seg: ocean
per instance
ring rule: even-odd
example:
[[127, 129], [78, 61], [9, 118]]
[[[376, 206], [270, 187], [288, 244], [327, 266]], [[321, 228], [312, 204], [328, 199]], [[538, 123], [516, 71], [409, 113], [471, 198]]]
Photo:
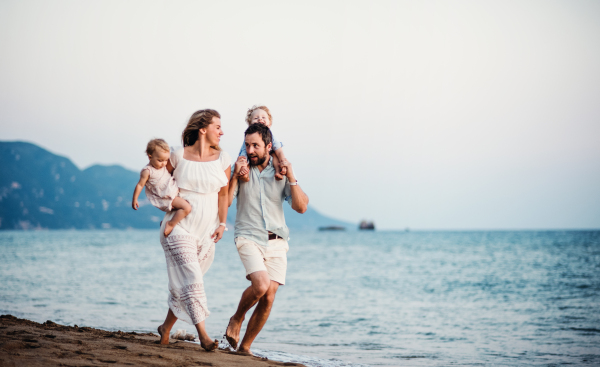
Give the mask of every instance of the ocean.
[[[600, 231], [431, 231], [395, 232], [391, 231], [307, 232], [291, 231], [287, 284], [280, 288], [269, 320], [253, 345], [256, 354], [284, 362], [299, 362], [311, 366], [404, 366], [491, 365], [512, 366], [573, 364], [580, 366], [600, 366]], [[158, 239], [158, 230], [105, 231], [0, 231], [0, 314], [9, 314], [39, 322], [50, 320], [58, 323], [124, 331], [154, 332], [167, 313], [167, 279], [164, 255]], [[234, 312], [242, 292], [248, 284], [230, 232], [218, 243], [215, 260], [204, 279], [211, 315], [205, 322], [210, 336], [221, 339], [229, 318]], [[195, 333], [194, 326], [178, 321], [173, 330], [182, 329]]]

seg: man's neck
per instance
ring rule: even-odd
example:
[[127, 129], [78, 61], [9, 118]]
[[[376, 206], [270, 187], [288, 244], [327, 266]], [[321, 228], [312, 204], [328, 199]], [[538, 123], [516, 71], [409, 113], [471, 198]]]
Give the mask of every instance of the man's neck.
[[259, 172], [261, 172], [267, 167], [270, 162], [271, 158], [269, 154], [267, 154], [266, 157], [265, 161], [260, 165], [255, 166], [258, 168]]

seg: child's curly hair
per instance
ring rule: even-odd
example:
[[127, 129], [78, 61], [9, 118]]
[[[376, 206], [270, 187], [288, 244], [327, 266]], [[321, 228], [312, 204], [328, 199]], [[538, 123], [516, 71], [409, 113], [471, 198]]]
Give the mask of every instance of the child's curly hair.
[[159, 148], [169, 153], [170, 149], [168, 144], [165, 140], [161, 139], [154, 139], [150, 141], [149, 141], [147, 145], [146, 152], [147, 155], [152, 155], [155, 151], [158, 147]]
[[271, 123], [272, 124], [273, 123], [273, 119], [271, 114], [269, 110], [266, 106], [262, 105], [255, 105], [249, 109], [248, 110], [246, 116], [246, 121], [249, 126], [251, 125], [251, 119], [252, 113], [258, 109], [260, 109], [266, 112], [268, 116]]

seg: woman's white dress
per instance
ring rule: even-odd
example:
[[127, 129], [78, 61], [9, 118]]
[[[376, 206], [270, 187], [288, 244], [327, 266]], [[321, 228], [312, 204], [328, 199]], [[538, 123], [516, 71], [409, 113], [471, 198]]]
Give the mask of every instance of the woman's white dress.
[[219, 225], [218, 210], [218, 191], [227, 184], [228, 178], [223, 171], [232, 164], [229, 155], [221, 150], [218, 160], [207, 162], [190, 161], [183, 158], [183, 147], [171, 154], [170, 162], [174, 168], [173, 175], [179, 187], [179, 196], [188, 201], [192, 208], [191, 213], [182, 220], [175, 227], [168, 237], [164, 238], [164, 225], [175, 215], [173, 211], [167, 212], [163, 220], [160, 232], [160, 241], [165, 254], [169, 281], [169, 294], [168, 303], [170, 308], [176, 317], [194, 325], [204, 320], [209, 314], [203, 280], [203, 276], [213, 262], [215, 251], [215, 244], [211, 236]]

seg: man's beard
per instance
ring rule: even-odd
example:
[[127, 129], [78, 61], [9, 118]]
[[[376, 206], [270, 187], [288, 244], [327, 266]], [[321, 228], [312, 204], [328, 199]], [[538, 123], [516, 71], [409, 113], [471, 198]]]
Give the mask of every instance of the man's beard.
[[[262, 165], [265, 161], [267, 157], [266, 153], [264, 156], [260, 157], [257, 155], [248, 157], [249, 165], [252, 166], [257, 166]], [[255, 157], [257, 157], [257, 159], [254, 163], [251, 159]]]

